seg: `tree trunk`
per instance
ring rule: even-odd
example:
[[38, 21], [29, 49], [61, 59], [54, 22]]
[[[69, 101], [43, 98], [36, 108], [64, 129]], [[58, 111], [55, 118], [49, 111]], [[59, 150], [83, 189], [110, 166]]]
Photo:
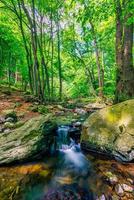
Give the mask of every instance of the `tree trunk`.
[[98, 47], [96, 36], [93, 23], [90, 21], [92, 32], [94, 41], [94, 45], [96, 58], [96, 62], [98, 70], [98, 78], [99, 90], [99, 94], [98, 92], [99, 97], [101, 97], [102, 99], [103, 95], [103, 79], [102, 81], [103, 77], [102, 70], [100, 59], [100, 53]]
[[[130, 98], [134, 96], [134, 76], [133, 59], [133, 55], [132, 51], [133, 47], [133, 24], [128, 25], [126, 20], [124, 27], [124, 43], [123, 60], [123, 89], [122, 93], [128, 98]], [[128, 17], [127, 18], [128, 20]]]
[[133, 39], [133, 24], [128, 24], [128, 20], [130, 16], [130, 15], [126, 9], [124, 13], [124, 10], [127, 6], [126, 2], [124, 1], [122, 5], [121, 5], [119, 0], [116, 0], [116, 62], [117, 66], [116, 85], [115, 98], [115, 102], [119, 102], [126, 99], [132, 98], [134, 95], [134, 76], [133, 59], [132, 55]]
[[54, 92], [54, 81], [53, 68], [53, 64], [54, 52], [54, 48], [53, 33], [53, 18], [52, 7], [51, 9], [51, 99], [53, 102]]
[[57, 10], [57, 38], [58, 42], [57, 40], [58, 44], [57, 43], [58, 47], [57, 45], [58, 49], [58, 62], [59, 76], [59, 98], [61, 101], [62, 97], [62, 76], [61, 61], [61, 46], [60, 33], [60, 29], [59, 18], [59, 14]]

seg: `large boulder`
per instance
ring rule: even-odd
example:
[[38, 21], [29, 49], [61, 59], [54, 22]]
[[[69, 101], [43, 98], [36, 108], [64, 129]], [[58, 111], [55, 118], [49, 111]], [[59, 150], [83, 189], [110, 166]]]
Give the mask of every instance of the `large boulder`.
[[83, 127], [81, 139], [81, 145], [83, 149], [90, 150], [98, 152], [105, 153], [123, 161], [127, 161], [128, 162], [134, 160], [134, 98], [133, 100], [129, 100], [100, 110], [94, 113], [87, 119], [83, 125]]
[[51, 144], [53, 144], [54, 140], [54, 133], [55, 125], [50, 125], [49, 118], [50, 120], [50, 115], [46, 115], [48, 116], [40, 116], [33, 118], [28, 121], [23, 125], [7, 134], [5, 133], [1, 133], [0, 136], [0, 164], [5, 164], [18, 161], [24, 161], [32, 159], [37, 157], [43, 153], [49, 151], [50, 149]]

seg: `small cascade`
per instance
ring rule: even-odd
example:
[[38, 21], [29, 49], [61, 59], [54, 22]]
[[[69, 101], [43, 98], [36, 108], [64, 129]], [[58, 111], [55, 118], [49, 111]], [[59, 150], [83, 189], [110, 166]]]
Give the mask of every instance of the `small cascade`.
[[[89, 163], [86, 158], [84, 154], [81, 152], [80, 143], [76, 143], [78, 142], [74, 139], [75, 137], [75, 133], [81, 130], [72, 126], [60, 126], [57, 131], [57, 147], [60, 152], [64, 154], [64, 164], [68, 166], [71, 164], [72, 167], [72, 165], [80, 169], [85, 168], [83, 169], [87, 168], [88, 165], [89, 167]], [[71, 132], [71, 136], [70, 134]], [[74, 136], [73, 134], [74, 132]]]
[[68, 132], [70, 127], [69, 126], [65, 126], [61, 125], [63, 126], [59, 126], [57, 131], [56, 146], [57, 150], [59, 150], [63, 148], [63, 149], [68, 146], [70, 142], [70, 137], [69, 139]]

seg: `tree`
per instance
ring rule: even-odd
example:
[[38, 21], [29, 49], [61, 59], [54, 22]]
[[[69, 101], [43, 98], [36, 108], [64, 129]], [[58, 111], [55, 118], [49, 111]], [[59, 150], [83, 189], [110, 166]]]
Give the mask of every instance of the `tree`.
[[115, 101], [118, 102], [125, 99], [132, 98], [134, 95], [134, 76], [133, 57], [132, 49], [133, 47], [133, 30], [132, 11], [131, 9], [132, 1], [127, 1], [125, 0], [121, 2], [120, 0], [116, 0], [115, 2], [116, 12], [116, 55], [117, 73], [116, 88]]

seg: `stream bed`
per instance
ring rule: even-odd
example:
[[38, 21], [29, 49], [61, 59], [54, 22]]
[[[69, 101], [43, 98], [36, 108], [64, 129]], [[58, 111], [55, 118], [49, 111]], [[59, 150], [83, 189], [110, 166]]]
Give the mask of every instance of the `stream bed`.
[[120, 163], [114, 160], [109, 159], [98, 155], [93, 155], [90, 153], [86, 153], [82, 152], [79, 142], [69, 137], [68, 136], [68, 126], [60, 126], [57, 132], [57, 152], [52, 152], [52, 156], [45, 157], [40, 161], [26, 164], [0, 168], [0, 200], [134, 200], [134, 163], [126, 164]]

